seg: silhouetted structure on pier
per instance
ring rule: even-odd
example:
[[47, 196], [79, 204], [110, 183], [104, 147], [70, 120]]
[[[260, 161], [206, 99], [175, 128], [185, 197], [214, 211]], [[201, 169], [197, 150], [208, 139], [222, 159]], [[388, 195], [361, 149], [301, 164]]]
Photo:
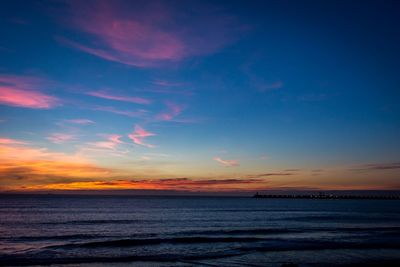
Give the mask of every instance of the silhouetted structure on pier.
[[360, 195], [342, 195], [326, 194], [322, 193], [314, 194], [265, 194], [265, 195], [257, 193], [252, 197], [255, 198], [275, 198], [296, 199], [355, 199], [376, 200], [400, 200], [400, 196], [399, 195], [395, 196], [382, 196]]

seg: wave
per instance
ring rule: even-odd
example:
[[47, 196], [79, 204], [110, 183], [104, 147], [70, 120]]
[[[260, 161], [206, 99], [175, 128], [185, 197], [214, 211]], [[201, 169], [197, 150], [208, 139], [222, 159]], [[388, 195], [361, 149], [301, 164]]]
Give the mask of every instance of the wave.
[[[272, 239], [265, 242], [253, 243], [246, 243], [242, 246], [210, 252], [202, 252], [198, 254], [176, 253], [178, 254], [161, 253], [157, 253], [157, 250], [152, 253], [147, 255], [93, 256], [84, 256], [73, 253], [74, 257], [63, 256], [63, 253], [56, 255], [49, 252], [55, 252], [58, 250], [45, 250], [35, 254], [24, 254], [12, 255], [0, 257], [0, 266], [16, 266], [39, 265], [66, 264], [101, 263], [136, 262], [183, 262], [193, 260], [209, 260], [244, 255], [251, 253], [264, 252], [295, 251], [347, 250], [394, 249], [400, 249], [400, 242], [349, 242], [335, 241], [297, 240]], [[83, 244], [74, 244], [85, 248], [94, 247], [130, 245], [135, 244], [136, 240], [113, 240], [102, 242], [94, 242]], [[166, 239], [150, 242], [159, 242], [163, 241], [183, 243], [204, 242], [215, 242], [216, 240], [208, 238], [204, 239], [197, 238], [183, 239]], [[249, 240], [247, 239], [228, 239], [218, 239], [222, 242], [234, 242], [237, 240]], [[140, 244], [143, 245], [143, 240], [139, 240]]]
[[[126, 247], [141, 246], [167, 244], [224, 243], [243, 243], [272, 242], [274, 245], [282, 243], [282, 240], [286, 240], [290, 244], [297, 244], [298, 240], [308, 240], [306, 239], [284, 239], [280, 236], [278, 237], [268, 238], [264, 236], [258, 236], [256, 235], [291, 233], [302, 233], [308, 231], [304, 229], [270, 229], [243, 229], [221, 230], [197, 231], [176, 233], [175, 236], [141, 238], [132, 238], [114, 239], [98, 241], [94, 241], [79, 243], [71, 243], [48, 247], [57, 248], [91, 248], [114, 247]], [[309, 232], [322, 232], [341, 233], [345, 232], [354, 233], [372, 234], [375, 243], [379, 240], [387, 240], [389, 233], [389, 238], [400, 237], [399, 227], [383, 228], [387, 231], [382, 231], [382, 228], [371, 227], [371, 228], [347, 228], [337, 229], [308, 229]], [[324, 241], [321, 242], [313, 240], [312, 244], [324, 245], [329, 244]], [[340, 240], [329, 241], [337, 244]], [[178, 234], [182, 236], [176, 236]]]
[[67, 221], [47, 222], [43, 222], [39, 224], [49, 225], [68, 224], [74, 224], [81, 225], [90, 224], [88, 225], [95, 224], [123, 224], [140, 223], [138, 222], [142, 223], [145, 221], [141, 220], [124, 220], [116, 219], [113, 219], [109, 220], [79, 220]]
[[214, 252], [195, 255], [165, 254], [159, 253], [152, 255], [148, 255], [140, 256], [142, 255], [116, 256], [106, 256], [72, 257], [35, 257], [31, 255], [27, 257], [15, 256], [10, 256], [0, 257], [0, 266], [20, 266], [43, 265], [66, 264], [102, 263], [112, 263], [135, 262], [174, 262], [181, 261], [181, 262], [193, 260], [218, 259], [242, 255], [245, 253], [234, 250], [222, 250]]
[[275, 228], [248, 228], [244, 229], [232, 229], [224, 230], [224, 229], [206, 230], [190, 231], [180, 232], [176, 234], [193, 235], [245, 235], [249, 234], [254, 235], [280, 234], [291, 233], [299, 233], [304, 232], [304, 229], [295, 229]]
[[291, 241], [277, 239], [272, 242], [267, 243], [263, 243], [258, 246], [254, 246], [242, 247], [238, 249], [241, 251], [256, 251], [260, 252], [283, 251], [308, 251], [331, 250], [354, 249], [360, 249], [364, 250], [369, 249], [400, 249], [400, 242], [389, 241], [377, 240], [373, 242], [369, 242], [345, 241], [329, 241], [307, 240], [289, 240]]
[[184, 244], [207, 243], [220, 243], [243, 242], [249, 242], [262, 241], [262, 238], [248, 237], [199, 237], [187, 237], [165, 238], [136, 238], [111, 240], [80, 243], [68, 244], [53, 246], [49, 246], [45, 248], [90, 248], [113, 247], [130, 247], [135, 246], [156, 245], [165, 243], [172, 244]]
[[224, 230], [226, 229], [205, 230], [191, 231], [179, 232], [176, 234], [187, 235], [248, 235], [269, 235], [298, 233], [321, 232], [332, 232], [336, 233], [345, 232], [347, 233], [358, 232], [396, 232], [400, 233], [400, 227], [334, 227], [336, 228], [328, 227], [316, 227], [312, 228], [252, 228], [236, 229], [232, 229]]
[[[281, 218], [277, 218], [273, 220], [276, 221], [286, 221], [290, 219], [291, 221], [306, 222], [332, 222], [330, 221], [341, 222], [346, 221], [353, 222], [358, 222], [371, 221], [371, 217], [370, 216], [362, 215], [309, 215], [305, 216], [285, 216]], [[394, 216], [390, 217], [385, 216], [381, 217], [375, 217], [373, 218], [374, 222], [378, 222], [383, 221], [385, 222], [390, 221], [398, 221], [399, 217]]]
[[114, 236], [102, 236], [91, 234], [73, 234], [71, 235], [63, 235], [43, 236], [25, 236], [9, 238], [0, 238], [0, 240], [4, 239], [16, 241], [58, 241], [76, 239], [95, 239], [100, 237], [103, 238], [110, 238]]
[[[392, 226], [394, 227], [339, 227], [333, 228], [329, 227], [301, 228], [250, 228], [228, 229], [197, 230], [166, 233], [167, 236], [179, 236], [184, 238], [186, 237], [193, 238], [190, 236], [211, 236], [213, 243], [215, 239], [221, 239], [217, 236], [236, 236], [249, 235], [253, 236], [275, 235], [299, 233], [321, 232], [340, 233], [363, 233], [400, 234], [400, 227]], [[0, 240], [25, 241], [46, 241], [78, 240], [113, 238], [118, 238], [118, 236], [93, 234], [73, 234], [69, 235], [31, 236], [9, 237], [0, 237]], [[137, 240], [147, 240], [141, 238], [156, 237], [159, 235], [153, 233], [144, 234], [131, 235], [129, 238], [137, 237]], [[168, 238], [159, 240], [169, 240]]]

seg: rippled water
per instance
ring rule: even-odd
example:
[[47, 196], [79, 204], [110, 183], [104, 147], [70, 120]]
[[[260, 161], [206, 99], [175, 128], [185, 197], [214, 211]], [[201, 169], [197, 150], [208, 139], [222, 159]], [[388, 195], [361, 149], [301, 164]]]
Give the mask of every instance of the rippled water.
[[198, 265], [227, 266], [280, 266], [284, 263], [292, 262], [301, 266], [340, 265], [377, 262], [400, 263], [400, 201], [380, 200], [324, 200], [290, 199], [266, 199], [215, 197], [138, 197], [116, 196], [0, 196], [0, 266], [54, 264], [61, 266], [126, 266], [187, 266]]

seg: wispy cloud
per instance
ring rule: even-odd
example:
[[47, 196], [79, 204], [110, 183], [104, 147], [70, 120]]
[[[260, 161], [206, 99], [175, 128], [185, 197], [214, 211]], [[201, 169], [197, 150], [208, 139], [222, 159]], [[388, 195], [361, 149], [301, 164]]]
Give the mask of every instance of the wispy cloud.
[[214, 157], [213, 160], [214, 160], [220, 164], [226, 167], [234, 167], [239, 166], [239, 162], [236, 160], [225, 160], [219, 157]]
[[85, 125], [94, 124], [94, 121], [87, 119], [72, 119], [68, 120], [64, 120], [64, 122], [70, 123], [72, 124], [76, 124]]
[[263, 91], [268, 91], [282, 88], [283, 86], [283, 82], [281, 81], [277, 81], [269, 83], [265, 81], [261, 80], [256, 81], [258, 82], [254, 81], [255, 82], [258, 89], [260, 91], [265, 92]]
[[0, 75], [0, 104], [12, 106], [36, 109], [49, 109], [54, 107], [60, 104], [60, 102], [56, 97], [45, 94], [41, 92], [44, 88], [49, 82], [45, 80], [39, 78], [28, 76]]
[[[183, 15], [187, 12], [181, 12], [171, 5], [167, 5], [161, 2], [144, 2], [140, 4], [132, 1], [89, 1], [68, 1], [69, 10], [65, 13], [70, 15], [64, 18], [64, 22], [72, 29], [85, 33], [87, 42], [78, 42], [60, 38], [61, 42], [82, 51], [107, 60], [138, 67], [150, 67], [166, 62], [175, 62], [193, 56], [213, 53], [236, 39], [240, 32], [245, 31], [244, 27], [238, 26], [233, 17], [220, 13], [216, 14], [216, 8], [211, 12], [207, 12], [206, 7], [192, 8], [189, 16]], [[209, 29], [204, 32], [204, 28]]]
[[295, 173], [291, 172], [272, 172], [270, 173], [263, 173], [257, 174], [247, 175], [248, 178], [259, 178], [273, 176], [288, 176], [295, 175]]
[[142, 91], [148, 93], [162, 94], [171, 95], [175, 95], [190, 96], [194, 94], [192, 90], [188, 89], [173, 89], [165, 87], [158, 87], [154, 88], [147, 88], [140, 91]]
[[110, 93], [105, 91], [92, 91], [87, 93], [89, 95], [100, 98], [112, 100], [127, 102], [138, 104], [150, 104], [151, 102], [150, 100], [145, 98], [139, 97], [126, 96], [113, 94]]
[[159, 86], [166, 87], [179, 87], [187, 85], [187, 83], [177, 82], [173, 82], [165, 80], [153, 80], [152, 83]]
[[146, 115], [147, 111], [142, 109], [140, 109], [136, 111], [122, 110], [109, 106], [98, 106], [91, 109], [96, 110], [98, 110], [112, 113], [120, 115], [122, 115], [130, 117], [142, 117]]
[[8, 138], [0, 137], [0, 144], [11, 145], [23, 145], [27, 144], [27, 142], [19, 140], [13, 139]]
[[170, 121], [172, 120], [182, 112], [185, 106], [177, 104], [170, 101], [167, 101], [165, 104], [167, 108], [167, 109], [162, 112], [156, 116], [156, 119], [159, 120], [166, 121]]
[[263, 56], [258, 53], [256, 53], [250, 57], [246, 63], [242, 65], [243, 72], [248, 78], [249, 83], [252, 87], [261, 92], [265, 92], [279, 89], [283, 88], [284, 84], [282, 80], [272, 77], [266, 78], [264, 73], [258, 73], [257, 69], [258, 70], [262, 69], [259, 64], [260, 62], [264, 62]]
[[144, 146], [151, 148], [155, 146], [154, 145], [145, 143], [145, 139], [148, 137], [155, 136], [155, 134], [147, 131], [140, 126], [139, 125], [135, 125], [134, 130], [135, 131], [127, 136], [136, 144]]
[[76, 136], [72, 134], [64, 133], [54, 133], [52, 134], [51, 134], [46, 138], [50, 141], [56, 144], [60, 144], [68, 142], [76, 139]]
[[121, 140], [122, 136], [120, 135], [112, 134], [114, 135], [110, 135], [108, 136], [108, 140], [109, 140], [115, 143], [120, 144], [124, 142]]
[[123, 143], [122, 139], [121, 141], [122, 136], [120, 135], [115, 134], [111, 135], [105, 135], [106, 139], [105, 141], [101, 141], [89, 143], [90, 146], [101, 149], [109, 149], [114, 150], [118, 145]]
[[383, 170], [387, 170], [400, 169], [400, 162], [396, 162], [392, 163], [378, 163], [359, 165], [361, 166], [352, 169], [352, 170], [357, 171], [363, 171], [378, 170], [376, 171]]

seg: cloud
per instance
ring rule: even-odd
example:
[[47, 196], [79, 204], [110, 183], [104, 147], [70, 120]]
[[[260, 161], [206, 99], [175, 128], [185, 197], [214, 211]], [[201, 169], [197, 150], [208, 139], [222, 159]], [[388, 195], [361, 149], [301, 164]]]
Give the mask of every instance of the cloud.
[[184, 108], [183, 106], [169, 101], [165, 102], [167, 109], [156, 116], [156, 119], [159, 120], [166, 121], [170, 121], [172, 120], [182, 112]]
[[120, 135], [115, 134], [111, 135], [107, 135], [106, 137], [106, 141], [102, 141], [90, 143], [88, 144], [96, 148], [103, 149], [107, 149], [114, 150], [118, 145], [123, 143], [122, 139], [121, 141], [122, 136]]
[[60, 104], [60, 101], [55, 97], [39, 92], [45, 87], [49, 85], [49, 82], [45, 80], [36, 77], [28, 76], [4, 75], [0, 75], [0, 104], [11, 106], [28, 108], [37, 109], [49, 109], [54, 107]]
[[118, 95], [111, 94], [107, 92], [103, 91], [91, 91], [93, 92], [89, 92], [86, 94], [96, 97], [106, 99], [120, 101], [133, 103], [138, 104], [149, 104], [152, 102], [148, 99], [139, 97], [135, 97]]
[[[217, 192], [233, 190], [249, 191], [258, 190], [265, 187], [267, 182], [263, 179], [235, 178], [208, 179], [180, 177], [176, 178], [144, 179], [132, 179], [132, 174], [126, 173], [121, 173], [117, 170], [98, 166], [78, 153], [69, 154], [49, 151], [48, 149], [29, 145], [25, 141], [6, 138], [1, 138], [0, 140], [8, 140], [0, 143], [0, 187], [4, 190], [83, 190], [100, 190], [115, 189], [119, 190], [132, 189], [149, 189], [162, 190], [164, 189], [182, 191], [204, 191]], [[122, 143], [120, 135], [108, 135], [107, 138], [110, 142]], [[151, 134], [144, 130], [136, 127], [135, 132], [141, 136], [150, 136]]]
[[187, 85], [185, 84], [187, 83], [176, 82], [172, 82], [164, 80], [153, 80], [152, 83], [159, 86], [166, 87], [179, 87]]
[[224, 160], [219, 157], [214, 157], [213, 160], [217, 161], [217, 162], [226, 167], [234, 167], [239, 166], [239, 162], [236, 160]]
[[204, 3], [200, 6], [186, 5], [183, 1], [179, 6], [168, 5], [162, 2], [103, 1], [66, 1], [67, 8], [64, 13], [68, 15], [62, 19], [68, 27], [85, 35], [79, 42], [62, 38], [58, 38], [60, 42], [79, 50], [107, 60], [138, 67], [151, 67], [167, 62], [176, 62], [190, 57], [214, 53], [229, 43], [234, 42], [245, 28], [237, 25], [233, 16], [222, 14], [219, 9], [212, 7], [206, 7]]
[[281, 81], [277, 81], [270, 83], [264, 82], [266, 81], [259, 80], [257, 84], [257, 88], [261, 91], [267, 91], [272, 90], [279, 89], [283, 87], [283, 82]]
[[359, 171], [378, 170], [387, 170], [400, 169], [400, 162], [395, 162], [393, 163], [382, 163], [366, 164], [362, 165], [357, 168], [351, 169], [355, 171]]
[[120, 110], [110, 106], [98, 106], [92, 109], [94, 110], [98, 110], [112, 113], [120, 115], [122, 115], [130, 117], [143, 117], [147, 112], [146, 110], [140, 109], [136, 111]]
[[27, 144], [27, 142], [19, 140], [7, 138], [4, 138], [0, 137], [0, 144], [7, 145], [23, 145]]
[[114, 135], [110, 135], [108, 136], [108, 140], [109, 140], [115, 143], [120, 144], [124, 142], [120, 140], [122, 137], [121, 135], [112, 134]]
[[49, 136], [46, 138], [50, 141], [56, 144], [60, 144], [74, 140], [75, 140], [75, 135], [63, 133], [54, 133]]
[[155, 134], [147, 131], [138, 125], [135, 125], [134, 130], [135, 131], [127, 136], [136, 144], [144, 146], [151, 148], [155, 146], [144, 142], [147, 137], [155, 136]]
[[242, 65], [242, 69], [244, 73], [247, 77], [250, 85], [260, 92], [265, 92], [269, 91], [276, 90], [283, 88], [284, 84], [281, 80], [269, 75], [272, 74], [259, 73], [258, 70], [263, 70], [262, 65], [264, 62], [263, 55], [256, 53], [250, 57], [246, 63]]
[[[41, 178], [56, 178], [57, 176], [62, 182], [63, 178], [72, 178], [76, 179], [81, 178], [90, 178], [98, 176], [102, 177], [106, 177], [112, 173], [112, 171], [106, 168], [102, 168], [94, 165], [95, 164], [70, 162], [56, 161], [32, 160], [24, 160], [26, 161], [10, 162], [4, 162], [0, 164], [0, 177], [4, 178], [15, 177], [19, 177], [20, 180], [29, 180], [39, 182], [46, 182]], [[53, 179], [49, 179], [50, 183]]]
[[57, 183], [36, 185], [23, 188], [26, 190], [102, 190], [125, 190], [129, 189], [138, 190], [142, 189], [159, 190], [195, 191], [214, 192], [218, 191], [218, 192], [235, 190], [248, 191], [255, 191], [253, 190], [264, 188], [265, 184], [265, 181], [261, 179], [200, 179], [178, 178], [169, 178], [165, 179], [132, 180], [119, 180], [97, 181], [81, 181], [65, 183]]
[[249, 178], [259, 178], [273, 176], [286, 176], [295, 175], [294, 173], [288, 172], [275, 172], [273, 173], [264, 173], [249, 175], [246, 176]]
[[311, 172], [315, 172], [315, 173], [319, 172], [323, 172], [325, 170], [321, 169], [314, 169], [312, 170], [311, 171]]
[[69, 120], [64, 120], [65, 122], [75, 124], [86, 125], [90, 124], [94, 124], [94, 121], [87, 119], [71, 119]]
[[23, 180], [22, 185], [35, 184], [41, 184], [54, 183], [55, 181], [64, 182], [71, 179], [88, 178], [101, 178], [108, 177], [113, 171], [109, 169], [99, 167], [92, 163], [87, 159], [77, 154], [68, 154], [57, 152], [52, 152], [47, 149], [29, 145], [24, 141], [2, 138], [3, 142], [0, 143], [0, 186], [11, 186], [14, 184], [21, 184], [20, 180]]

